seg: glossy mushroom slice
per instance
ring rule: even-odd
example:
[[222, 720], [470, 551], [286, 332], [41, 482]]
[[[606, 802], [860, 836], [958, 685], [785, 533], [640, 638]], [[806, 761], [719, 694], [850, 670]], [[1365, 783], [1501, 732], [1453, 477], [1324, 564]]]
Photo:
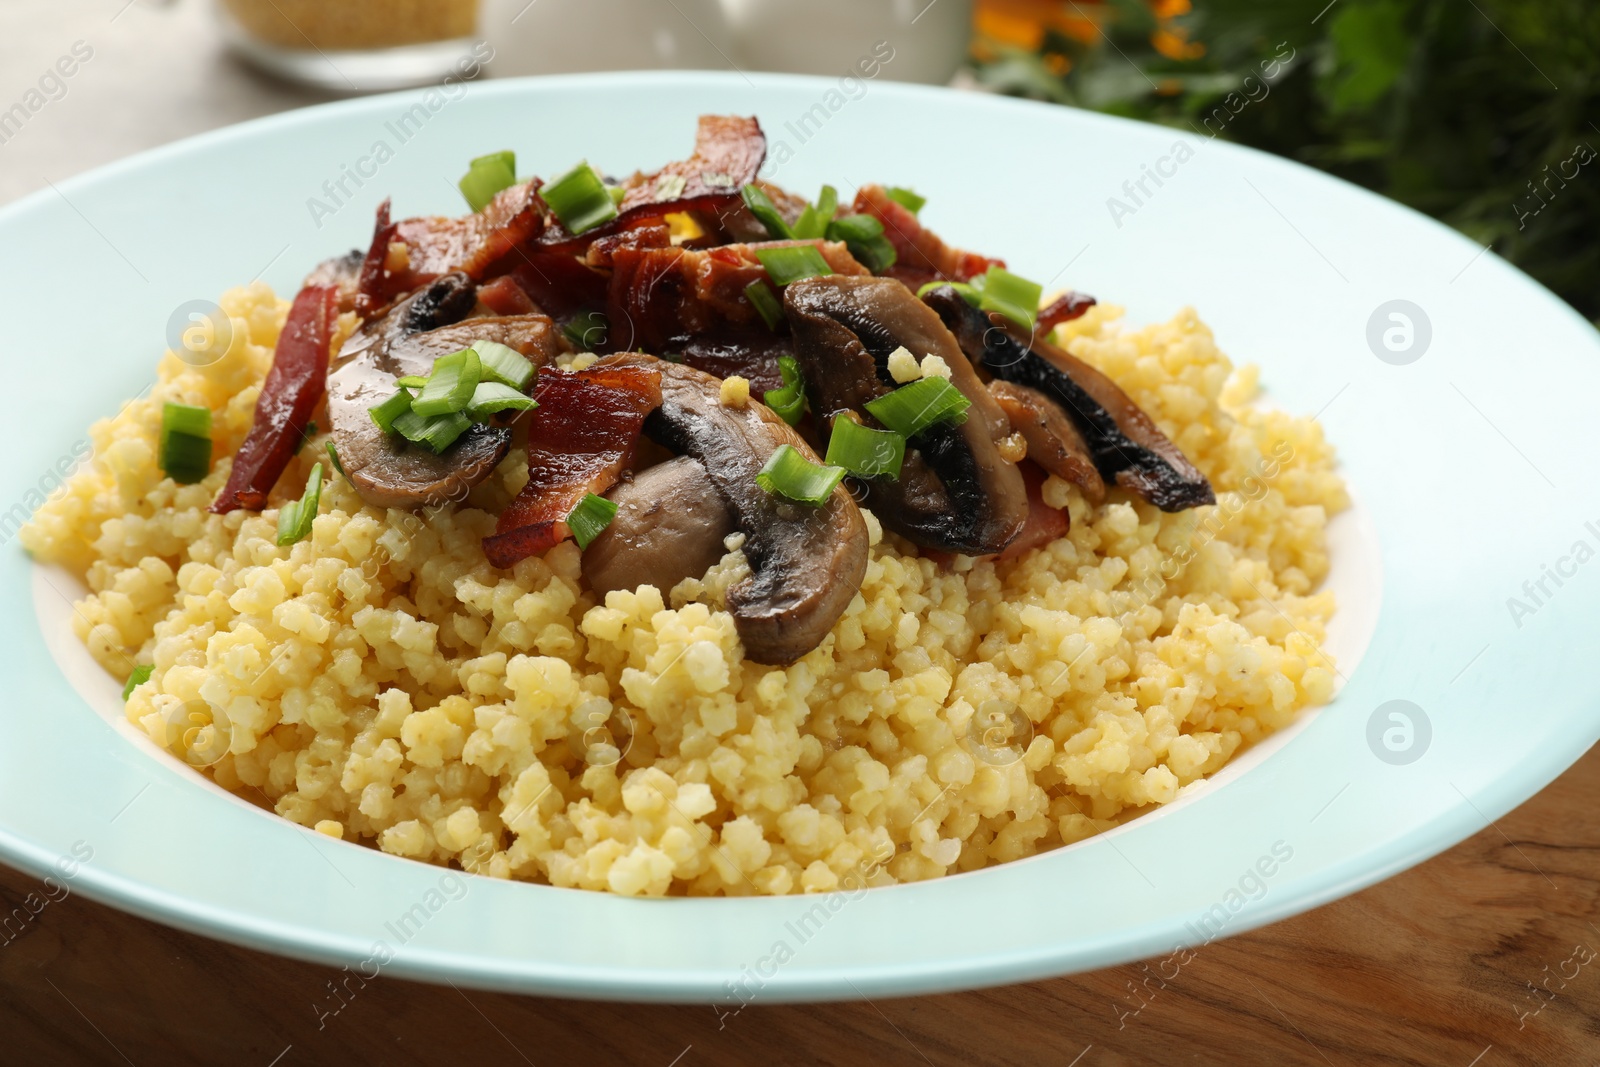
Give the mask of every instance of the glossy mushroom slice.
[[1112, 379], [1036, 334], [1030, 335], [998, 314], [988, 314], [972, 306], [950, 286], [940, 286], [924, 298], [954, 334], [969, 357], [998, 378], [1034, 389], [1054, 400], [1078, 428], [1103, 479], [1130, 490], [1164, 511], [1176, 511], [1216, 502], [1211, 484]]
[[785, 302], [813, 413], [820, 421], [848, 409], [870, 426], [878, 425], [864, 409], [866, 403], [898, 387], [887, 367], [890, 354], [904, 346], [919, 360], [930, 354], [942, 358], [952, 371], [952, 384], [972, 402], [964, 424], [939, 423], [910, 439], [899, 479], [883, 476], [861, 480], [870, 506], [884, 526], [924, 547], [973, 555], [999, 553], [1019, 532], [1029, 511], [1024, 484], [1016, 465], [1002, 457], [998, 446], [1011, 432], [1008, 420], [938, 317], [902, 284], [889, 278], [831, 276], [798, 280], [787, 287]]
[[1047, 471], [1077, 485], [1092, 504], [1102, 502], [1106, 487], [1095, 465], [1082, 436], [1058, 404], [1036, 389], [997, 379], [988, 384], [989, 390], [1005, 413], [1012, 427], [1022, 435], [1027, 445], [1027, 456]]
[[369, 416], [369, 409], [394, 394], [398, 376], [431, 374], [434, 360], [482, 339], [507, 344], [541, 367], [558, 353], [558, 333], [548, 317], [533, 314], [494, 318], [466, 318], [477, 303], [474, 284], [463, 274], [449, 274], [396, 303], [386, 314], [368, 323], [347, 340], [328, 378], [328, 408], [336, 449], [346, 475], [365, 501], [381, 507], [413, 508], [460, 500], [491, 472], [509, 448], [512, 431], [504, 426], [474, 425], [441, 454], [382, 431]]
[[735, 518], [701, 462], [686, 454], [648, 468], [615, 486], [606, 496], [619, 507], [609, 526], [588, 545], [582, 556], [582, 572], [591, 587], [600, 597], [613, 590], [631, 590], [649, 584], [665, 594], [684, 579], [702, 577], [725, 553], [724, 539], [736, 529]]
[[354, 309], [359, 292], [360, 275], [365, 261], [365, 253], [358, 249], [353, 249], [344, 255], [330, 258], [318, 264], [302, 283], [303, 288], [316, 287], [333, 287], [337, 294], [337, 309], [340, 314]]
[[750, 660], [780, 666], [792, 663], [820, 645], [857, 592], [865, 574], [869, 537], [859, 509], [843, 486], [836, 487], [824, 505], [812, 507], [766, 493], [755, 478], [775, 449], [787, 443], [813, 463], [819, 460], [800, 436], [768, 407], [752, 400], [736, 408], [721, 402], [721, 382], [715, 377], [689, 367], [635, 354], [612, 357], [618, 365], [651, 366], [661, 371], [662, 406], [645, 421], [645, 433], [674, 451], [691, 457], [700, 464], [746, 539], [743, 549], [752, 574], [728, 590], [726, 604]]

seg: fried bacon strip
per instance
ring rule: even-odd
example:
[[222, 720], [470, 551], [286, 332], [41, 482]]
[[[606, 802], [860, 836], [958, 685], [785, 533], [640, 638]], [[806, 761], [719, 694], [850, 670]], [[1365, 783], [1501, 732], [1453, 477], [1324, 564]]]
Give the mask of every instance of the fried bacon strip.
[[523, 559], [545, 551], [571, 535], [565, 520], [587, 493], [604, 494], [631, 464], [645, 417], [661, 404], [661, 374], [648, 368], [599, 365], [577, 372], [546, 371], [541, 373], [534, 396], [539, 405], [531, 419], [527, 444], [529, 480], [518, 496], [499, 516], [496, 533], [483, 540], [486, 557], [493, 566], [508, 568]]
[[602, 226], [575, 237], [554, 219], [538, 242], [549, 250], [579, 251], [596, 239], [635, 227], [643, 220], [662, 217], [670, 213], [695, 212], [717, 216], [742, 208], [741, 187], [754, 181], [766, 155], [766, 139], [757, 119], [731, 116], [702, 115], [699, 119], [694, 153], [686, 160], [670, 163], [652, 175], [637, 177], [630, 182], [616, 218]]
[[530, 251], [518, 257], [510, 275], [539, 308], [558, 322], [565, 322], [578, 313], [589, 311], [602, 311], [606, 305], [607, 275], [589, 267], [578, 257], [567, 253]]
[[1034, 549], [1053, 542], [1070, 532], [1070, 515], [1066, 510], [1053, 508], [1044, 502], [1041, 492], [1046, 473], [1037, 465], [1024, 459], [1019, 465], [1027, 491], [1029, 507], [1027, 519], [1020, 533], [998, 556], [999, 561], [1015, 559]]
[[498, 193], [482, 211], [459, 217], [420, 217], [391, 222], [389, 200], [380, 205], [373, 239], [361, 270], [355, 309], [368, 319], [399, 295], [410, 292], [446, 274], [460, 270], [475, 281], [503, 271], [494, 269], [516, 249], [541, 234], [545, 226], [536, 180], [512, 186]]
[[782, 384], [776, 358], [792, 349], [787, 335], [771, 331], [744, 293], [750, 283], [768, 278], [754, 249], [803, 244], [815, 244], [835, 275], [867, 275], [842, 242], [780, 241], [755, 245], [739, 244], [703, 249], [618, 249], [613, 256], [606, 309], [611, 328], [607, 346], [616, 351], [639, 349], [682, 356], [684, 363], [722, 378], [736, 373], [749, 379], [758, 390], [779, 388]]
[[497, 316], [510, 316], [536, 313], [540, 310], [512, 275], [503, 275], [493, 281], [480, 286], [477, 291], [477, 300]]
[[1092, 296], [1069, 290], [1038, 312], [1038, 327], [1041, 332], [1047, 334], [1060, 324], [1080, 317], [1097, 304], [1097, 300]]
[[892, 199], [881, 185], [869, 184], [858, 190], [853, 211], [877, 218], [884, 226], [884, 235], [894, 248], [897, 255], [896, 262], [885, 273], [915, 290], [928, 282], [935, 280], [965, 282], [995, 266], [1004, 267], [1004, 261], [953, 248], [923, 226], [917, 216]]
[[331, 341], [338, 312], [339, 290], [337, 286], [307, 286], [297, 295], [277, 342], [273, 362], [258, 397], [253, 424], [234, 459], [228, 482], [209, 510], [220, 515], [241, 508], [258, 511], [265, 507], [267, 496], [301, 444], [312, 417], [325, 392]]

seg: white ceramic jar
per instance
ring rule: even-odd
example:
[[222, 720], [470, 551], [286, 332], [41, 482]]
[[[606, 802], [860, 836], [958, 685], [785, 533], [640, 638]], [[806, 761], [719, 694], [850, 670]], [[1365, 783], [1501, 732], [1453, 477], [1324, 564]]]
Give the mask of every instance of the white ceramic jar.
[[496, 76], [526, 75], [583, 71], [675, 68], [721, 70], [733, 69], [736, 64], [734, 41], [718, 0], [484, 0], [481, 30], [495, 51], [489, 67]]
[[862, 57], [874, 55], [880, 42], [886, 42], [894, 57], [883, 65], [881, 77], [891, 80], [947, 84], [965, 57], [971, 36], [972, 0], [722, 0], [737, 48], [738, 61], [749, 69], [837, 75], [852, 69]]

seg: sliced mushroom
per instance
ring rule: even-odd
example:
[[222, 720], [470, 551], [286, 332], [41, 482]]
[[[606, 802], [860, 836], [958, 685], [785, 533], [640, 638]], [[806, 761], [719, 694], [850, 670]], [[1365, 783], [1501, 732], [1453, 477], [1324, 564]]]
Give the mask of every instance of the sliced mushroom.
[[941, 357], [951, 370], [951, 382], [972, 402], [965, 423], [935, 425], [911, 438], [900, 476], [861, 479], [870, 506], [884, 526], [924, 547], [973, 555], [1001, 552], [1020, 530], [1028, 513], [1025, 486], [1016, 466], [1001, 456], [998, 444], [1011, 433], [1007, 418], [980, 381], [947, 328], [904, 285], [891, 279], [834, 275], [800, 280], [786, 287], [785, 302], [813, 413], [822, 420], [848, 409], [870, 426], [879, 425], [863, 410], [866, 403], [898, 387], [887, 367], [890, 354], [902, 345], [919, 359], [929, 354]]
[[1026, 440], [1028, 457], [1046, 470], [1078, 486], [1090, 502], [1099, 503], [1105, 496], [1105, 484], [1094, 464], [1083, 437], [1058, 405], [1047, 396], [1032, 388], [997, 379], [988, 384], [989, 390], [1007, 416], [1011, 425]]
[[619, 507], [609, 526], [588, 545], [581, 558], [584, 577], [599, 596], [618, 589], [632, 590], [649, 584], [665, 594], [685, 578], [701, 578], [725, 553], [724, 539], [736, 529], [735, 518], [701, 463], [687, 454], [650, 467], [621, 482], [606, 495]]
[[346, 342], [328, 378], [328, 408], [337, 452], [347, 477], [366, 502], [382, 507], [413, 508], [460, 500], [491, 472], [509, 448], [512, 433], [508, 427], [474, 424], [441, 455], [380, 430], [368, 411], [395, 393], [397, 377], [430, 374], [435, 359], [483, 339], [509, 345], [540, 366], [554, 358], [560, 341], [552, 321], [540, 314], [491, 318], [466, 318], [476, 304], [475, 285], [462, 274], [450, 274], [397, 302], [386, 314], [368, 323]]
[[924, 298], [953, 333], [968, 356], [998, 378], [1033, 388], [1051, 398], [1078, 427], [1102, 478], [1132, 491], [1164, 511], [1178, 511], [1216, 501], [1210, 483], [1111, 378], [1037, 335], [1030, 335], [998, 314], [988, 314], [972, 306], [950, 286], [940, 286]]
[[353, 310], [358, 293], [360, 275], [366, 255], [360, 249], [353, 249], [344, 255], [331, 258], [319, 263], [304, 280], [303, 287], [320, 286], [332, 286], [338, 290], [338, 309], [341, 313]]
[[745, 538], [744, 549], [752, 574], [728, 590], [727, 605], [749, 659], [762, 663], [787, 666], [821, 644], [860, 587], [868, 558], [868, 535], [858, 507], [841, 484], [822, 506], [812, 507], [769, 494], [755, 481], [759, 471], [776, 448], [788, 443], [812, 462], [820, 462], [805, 441], [771, 409], [752, 400], [736, 408], [721, 403], [721, 381], [707, 373], [640, 354], [611, 357], [620, 365], [649, 366], [661, 371], [662, 406], [645, 421], [645, 432], [660, 443], [699, 462]]

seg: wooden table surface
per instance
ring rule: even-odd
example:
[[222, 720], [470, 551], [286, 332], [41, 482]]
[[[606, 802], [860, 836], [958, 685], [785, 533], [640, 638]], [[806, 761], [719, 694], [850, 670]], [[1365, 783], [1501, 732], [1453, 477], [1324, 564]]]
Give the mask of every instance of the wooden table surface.
[[[239, 949], [135, 919], [74, 896], [50, 904], [0, 951], [0, 1064], [269, 1065], [388, 1063], [697, 1065], [760, 1063], [855, 1065], [1055, 1064], [1088, 1067], [1123, 1064], [1401, 1064], [1479, 1067], [1600, 1064], [1600, 965], [1586, 965], [1600, 946], [1600, 760], [1598, 748], [1536, 799], [1455, 849], [1364, 893], [1263, 930], [1207, 945], [1171, 982], [1138, 964], [1049, 982], [948, 996], [820, 1006], [754, 1006], [721, 1023], [712, 1008], [580, 1003], [438, 988], [381, 977], [358, 991], [341, 1012], [318, 1023], [335, 971]], [[78, 40], [95, 50], [64, 91], [0, 147], [0, 204], [90, 167], [193, 132], [315, 101], [318, 95], [260, 79], [221, 54], [205, 6], [194, 0], [8, 0], [0, 6], [0, 101], [12, 102]], [[9, 913], [36, 887], [30, 878], [0, 867], [0, 905]]]
[[[1163, 982], [1151, 962], [1048, 981], [959, 994], [859, 1003], [751, 1007], [722, 1019], [710, 1005], [646, 1006], [522, 997], [378, 978], [344, 996], [344, 1008], [324, 1019], [335, 969], [282, 959], [178, 932], [72, 896], [48, 904], [0, 954], [0, 1063], [289, 1066], [318, 1064], [627, 1065], [678, 1067], [757, 1063], [941, 1067], [978, 1064], [1107, 1067], [1136, 1064], [1487, 1067], [1600, 1064], [1600, 750], [1598, 746], [1539, 796], [1454, 849], [1374, 888], [1282, 923], [1202, 947], [1172, 981]], [[0, 906], [10, 912], [37, 886], [29, 877], [0, 867]]]

